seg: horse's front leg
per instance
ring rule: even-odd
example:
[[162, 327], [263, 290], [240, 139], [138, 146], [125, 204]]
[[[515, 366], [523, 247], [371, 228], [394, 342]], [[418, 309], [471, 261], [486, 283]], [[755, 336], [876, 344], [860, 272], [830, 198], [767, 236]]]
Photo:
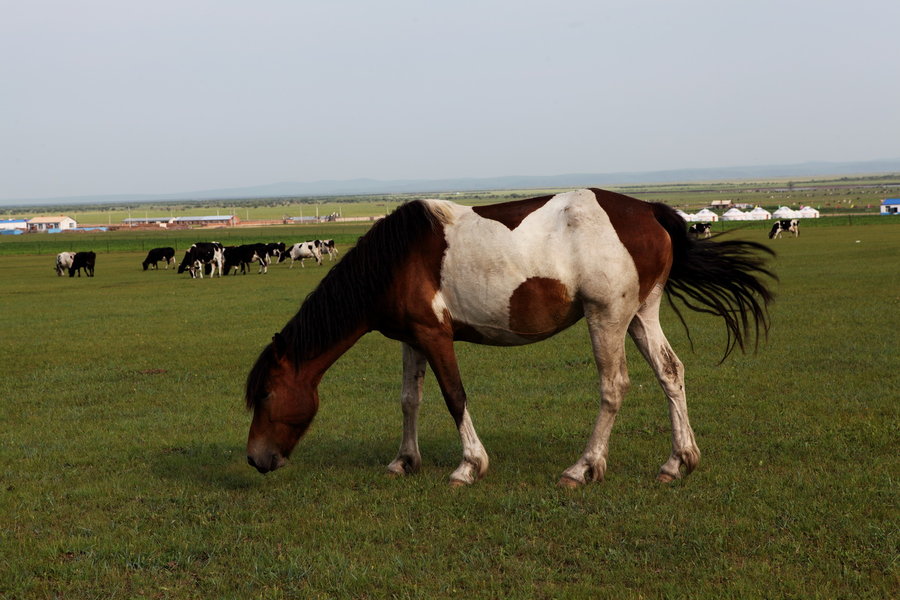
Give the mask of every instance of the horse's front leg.
[[403, 360], [403, 375], [401, 395], [401, 404], [403, 415], [403, 436], [397, 456], [387, 467], [388, 471], [395, 475], [402, 475], [415, 473], [419, 470], [421, 463], [421, 458], [418, 446], [417, 423], [420, 405], [422, 401], [426, 360], [424, 356], [405, 342], [402, 346]]
[[467, 408], [467, 398], [462, 384], [451, 336], [433, 332], [418, 338], [423, 342], [421, 346], [437, 379], [447, 406], [455, 422], [460, 435], [463, 449], [463, 459], [459, 466], [450, 476], [451, 485], [457, 486], [471, 484], [486, 474], [489, 464], [489, 458], [476, 432]]

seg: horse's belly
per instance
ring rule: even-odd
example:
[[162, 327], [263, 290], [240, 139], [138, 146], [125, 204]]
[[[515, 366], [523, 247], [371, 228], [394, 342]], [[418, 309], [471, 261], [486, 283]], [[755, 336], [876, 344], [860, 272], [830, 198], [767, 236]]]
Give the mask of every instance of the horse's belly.
[[571, 290], [561, 280], [545, 277], [530, 277], [513, 286], [498, 286], [489, 294], [453, 294], [454, 300], [448, 308], [453, 320], [457, 339], [493, 345], [521, 345], [543, 340], [574, 324], [582, 315], [581, 306], [573, 300]]

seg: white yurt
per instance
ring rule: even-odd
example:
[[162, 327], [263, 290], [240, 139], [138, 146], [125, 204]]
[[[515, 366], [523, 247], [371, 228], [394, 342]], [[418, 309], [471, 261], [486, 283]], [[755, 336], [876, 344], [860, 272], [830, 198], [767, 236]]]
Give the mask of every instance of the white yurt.
[[736, 208], [731, 208], [722, 215], [721, 219], [724, 221], [741, 221], [746, 220], [746, 214], [740, 210]]
[[772, 214], [768, 211], [764, 209], [757, 205], [754, 209], [746, 213], [748, 220], [768, 220], [772, 218]]
[[817, 209], [807, 206], [800, 208], [799, 212], [799, 216], [803, 218], [820, 218], [820, 213]]
[[773, 212], [772, 217], [778, 219], [788, 219], [799, 218], [799, 212], [791, 209], [785, 206], [783, 206]]
[[719, 220], [719, 216], [717, 214], [706, 208], [705, 208], [692, 215], [691, 221], [696, 222], [716, 222]]
[[691, 215], [690, 215], [679, 209], [676, 209], [675, 212], [683, 219], [687, 222], [691, 222]]

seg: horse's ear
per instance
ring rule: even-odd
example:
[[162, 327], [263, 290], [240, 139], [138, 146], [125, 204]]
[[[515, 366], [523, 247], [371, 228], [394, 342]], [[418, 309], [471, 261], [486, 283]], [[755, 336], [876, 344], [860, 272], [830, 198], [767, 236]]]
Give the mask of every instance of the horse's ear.
[[272, 338], [272, 344], [276, 359], [283, 357], [286, 352], [287, 346], [285, 338], [279, 333], [275, 333]]

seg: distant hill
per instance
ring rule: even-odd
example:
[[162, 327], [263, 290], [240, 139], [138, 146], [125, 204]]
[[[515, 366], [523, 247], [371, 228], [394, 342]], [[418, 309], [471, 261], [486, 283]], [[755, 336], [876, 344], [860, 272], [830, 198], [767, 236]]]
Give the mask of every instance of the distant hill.
[[158, 201], [199, 200], [380, 194], [454, 192], [512, 189], [570, 188], [636, 184], [685, 183], [701, 181], [754, 180], [843, 176], [900, 172], [900, 158], [857, 162], [811, 162], [798, 164], [612, 173], [580, 173], [555, 175], [513, 176], [424, 180], [377, 180], [373, 179], [327, 180], [311, 182], [284, 182], [250, 187], [204, 190], [166, 194], [134, 194], [79, 196], [18, 200], [11, 198], [0, 200], [0, 204], [9, 205], [77, 204], [96, 203], [134, 203]]

